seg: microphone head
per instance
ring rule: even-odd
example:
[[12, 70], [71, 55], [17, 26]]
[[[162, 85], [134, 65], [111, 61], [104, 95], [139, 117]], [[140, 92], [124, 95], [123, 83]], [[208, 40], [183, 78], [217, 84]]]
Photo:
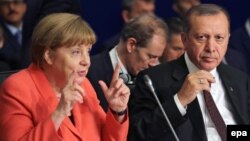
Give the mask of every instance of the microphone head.
[[143, 78], [147, 86], [150, 87], [152, 86], [152, 82], [149, 76], [147, 74], [143, 76]]
[[124, 83], [127, 84], [131, 81], [131, 79], [129, 75], [128, 74], [120, 73], [119, 76], [119, 78], [123, 79]]

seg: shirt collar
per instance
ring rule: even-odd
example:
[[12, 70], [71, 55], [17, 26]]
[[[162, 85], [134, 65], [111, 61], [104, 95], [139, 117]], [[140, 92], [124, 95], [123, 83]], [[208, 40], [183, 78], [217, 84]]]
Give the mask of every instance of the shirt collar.
[[121, 67], [120, 68], [120, 73], [127, 74], [128, 74], [128, 71], [127, 70], [124, 66], [122, 62], [121, 62], [117, 52], [117, 46], [116, 46], [111, 50], [109, 52], [109, 56], [110, 56], [113, 68], [114, 70], [117, 63], [119, 63]]
[[22, 23], [20, 27], [16, 27], [12, 25], [5, 23], [6, 27], [10, 30], [11, 34], [14, 35], [19, 31], [22, 31]]

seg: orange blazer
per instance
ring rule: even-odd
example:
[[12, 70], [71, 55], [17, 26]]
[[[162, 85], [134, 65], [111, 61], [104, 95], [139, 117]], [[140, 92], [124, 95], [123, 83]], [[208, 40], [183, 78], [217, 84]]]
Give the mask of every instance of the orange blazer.
[[67, 116], [60, 126], [59, 130], [56, 131], [53, 123], [51, 119], [51, 114], [55, 109], [59, 101], [56, 97], [49, 83], [42, 70], [33, 64], [27, 68], [9, 77], [2, 85], [0, 91], [0, 141], [74, 141], [126, 141], [126, 138], [128, 130], [128, 115], [123, 123], [117, 122], [110, 111], [105, 113], [100, 106], [95, 92], [87, 77], [82, 85], [86, 93], [83, 104], [75, 103], [74, 107], [72, 111], [75, 125], [71, 121]]

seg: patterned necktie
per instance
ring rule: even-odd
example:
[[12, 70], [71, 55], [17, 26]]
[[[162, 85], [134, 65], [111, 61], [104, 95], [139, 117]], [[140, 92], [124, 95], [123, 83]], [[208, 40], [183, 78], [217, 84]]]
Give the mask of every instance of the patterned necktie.
[[211, 118], [216, 128], [216, 129], [220, 136], [222, 141], [226, 141], [227, 140], [226, 136], [227, 138], [226, 131], [226, 125], [216, 106], [214, 101], [212, 97], [210, 92], [206, 91], [203, 91], [204, 95], [204, 97], [206, 105], [207, 108]]

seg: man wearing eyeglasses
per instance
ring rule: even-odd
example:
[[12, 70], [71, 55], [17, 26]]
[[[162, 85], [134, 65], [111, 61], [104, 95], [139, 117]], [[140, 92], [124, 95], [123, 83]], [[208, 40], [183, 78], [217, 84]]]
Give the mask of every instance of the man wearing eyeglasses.
[[87, 76], [95, 89], [101, 105], [106, 112], [108, 104], [105, 98], [98, 81], [102, 80], [107, 83], [111, 82], [112, 74], [117, 63], [121, 64], [120, 76], [129, 87], [133, 89], [134, 79], [139, 72], [143, 70], [156, 65], [160, 62], [158, 60], [160, 56], [161, 56], [166, 45], [167, 33], [167, 27], [164, 21], [157, 17], [152, 14], [143, 14], [128, 21], [122, 31], [119, 43], [113, 47], [110, 51], [105, 51], [99, 54], [95, 55], [91, 57], [91, 65]]
[[21, 65], [21, 54], [22, 46], [21, 48], [22, 42], [22, 29], [23, 17], [26, 11], [27, 7], [27, 6], [24, 0], [0, 0], [0, 15], [1, 19], [0, 22], [0, 26], [3, 28], [5, 41], [3, 46], [0, 50], [0, 60], [2, 60], [6, 62], [10, 65], [11, 69], [20, 69]]

